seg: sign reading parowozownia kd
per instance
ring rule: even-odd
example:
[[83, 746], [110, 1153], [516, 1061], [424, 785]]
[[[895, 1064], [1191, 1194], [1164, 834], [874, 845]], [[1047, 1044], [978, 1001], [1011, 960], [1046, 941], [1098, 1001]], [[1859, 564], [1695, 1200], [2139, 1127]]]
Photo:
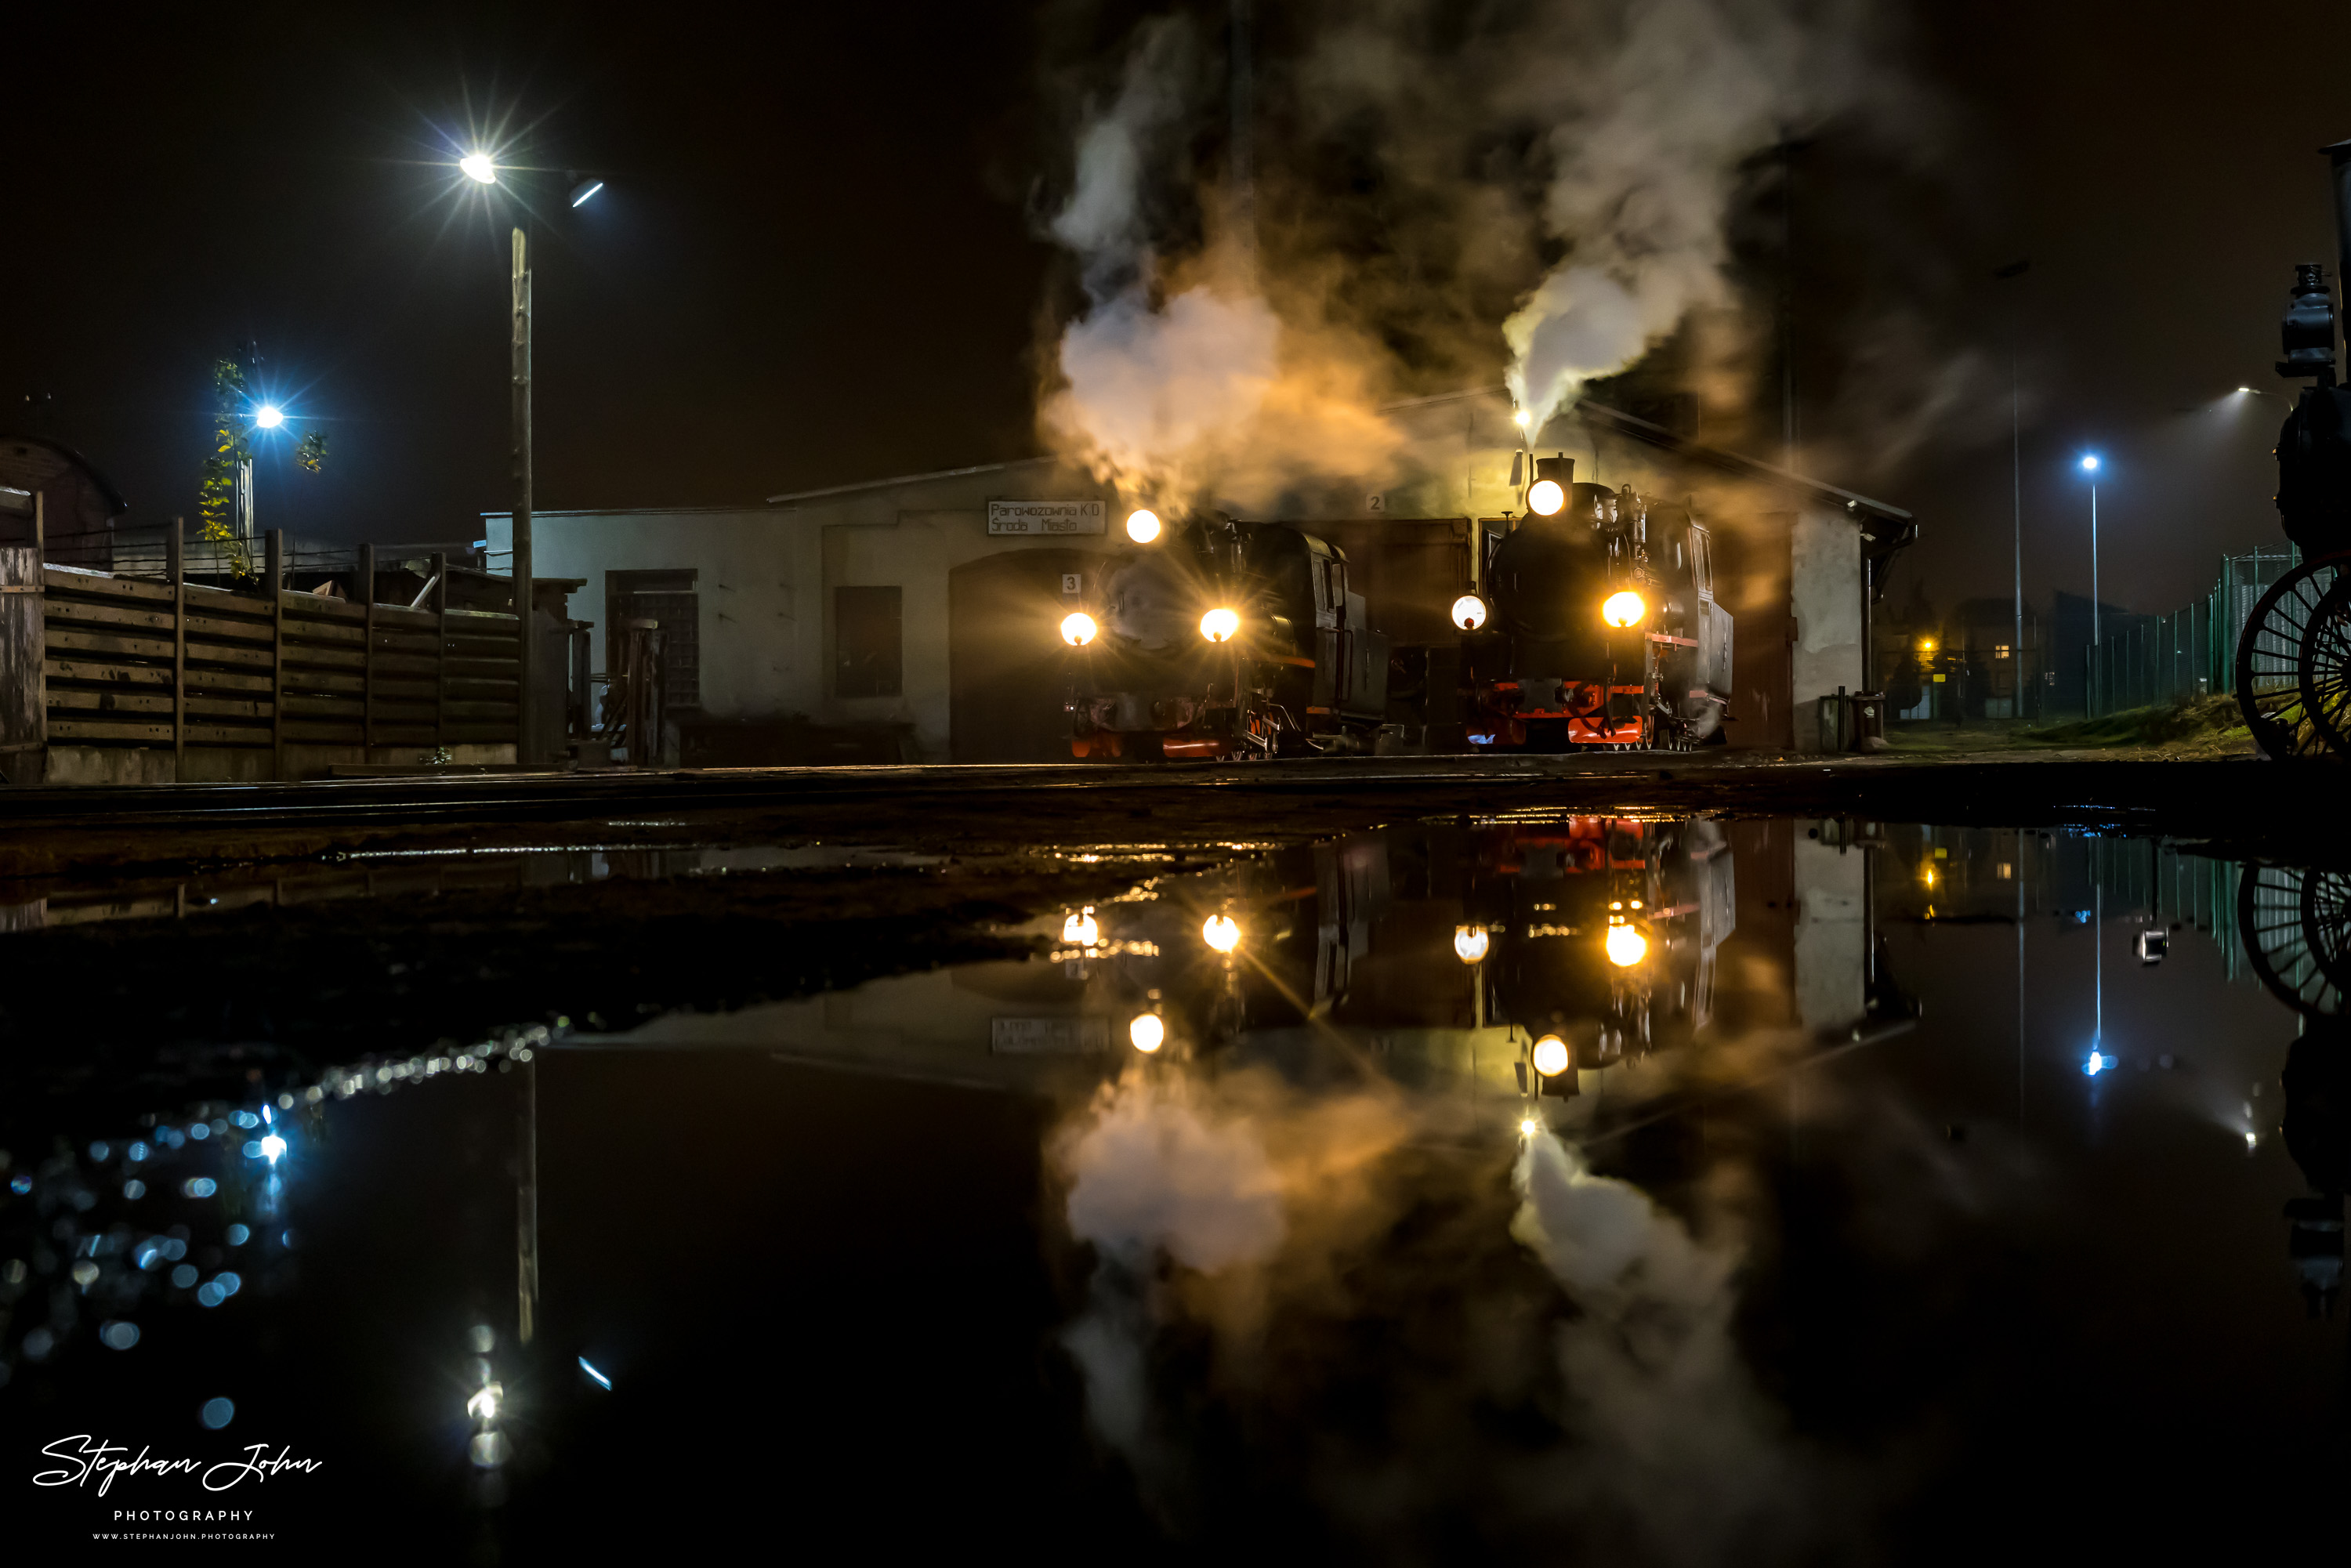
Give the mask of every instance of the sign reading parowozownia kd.
[[988, 502], [987, 532], [992, 536], [1034, 536], [1102, 534], [1105, 532], [1105, 506], [1101, 500], [1011, 500]]

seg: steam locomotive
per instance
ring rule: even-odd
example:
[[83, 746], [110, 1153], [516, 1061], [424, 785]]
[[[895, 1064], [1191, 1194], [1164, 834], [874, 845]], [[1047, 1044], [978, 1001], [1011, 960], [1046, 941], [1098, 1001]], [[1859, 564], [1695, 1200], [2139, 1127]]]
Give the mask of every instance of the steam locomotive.
[[1732, 617], [1714, 601], [1710, 535], [1682, 505], [1573, 480], [1572, 458], [1537, 458], [1522, 518], [1447, 524], [1447, 565], [1432, 563], [1426, 540], [1402, 544], [1403, 525], [1355, 526], [1361, 549], [1398, 551], [1376, 580], [1389, 590], [1374, 599], [1353, 586], [1347, 551], [1309, 527], [1210, 514], [1167, 524], [1145, 508], [1127, 518], [1128, 549], [1104, 558], [1084, 606], [1064, 616], [1072, 755], [1081, 758], [1209, 758], [1375, 750], [1384, 726], [1425, 749], [1686, 748], [1717, 738], [1730, 693]]
[[1526, 516], [1492, 543], [1478, 590], [1457, 600], [1452, 619], [1461, 631], [1468, 743], [1477, 748], [1562, 751], [1580, 746], [1679, 750], [1717, 739], [1731, 692], [1732, 617], [1714, 600], [1711, 538], [1686, 507], [1636, 492], [1574, 482], [1573, 458], [1537, 458]]
[[1167, 526], [1145, 508], [1126, 520], [1132, 549], [1109, 556], [1093, 583], [1090, 607], [1065, 615], [1060, 632], [1071, 651], [1067, 708], [1072, 718], [1072, 753], [1079, 758], [1207, 758], [1373, 749], [1387, 707], [1388, 639], [1372, 629], [1365, 599], [1349, 589], [1345, 555], [1325, 540], [1291, 525], [1241, 522], [1217, 513]]

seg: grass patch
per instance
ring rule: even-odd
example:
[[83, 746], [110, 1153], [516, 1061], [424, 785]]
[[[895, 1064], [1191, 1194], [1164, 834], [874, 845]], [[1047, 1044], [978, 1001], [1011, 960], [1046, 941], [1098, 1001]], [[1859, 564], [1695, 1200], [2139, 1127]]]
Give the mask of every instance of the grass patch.
[[2224, 694], [2157, 706], [2130, 709], [2073, 723], [2019, 730], [2014, 737], [2016, 744], [2069, 747], [2138, 746], [2185, 746], [2226, 749], [2251, 743], [2236, 697]]

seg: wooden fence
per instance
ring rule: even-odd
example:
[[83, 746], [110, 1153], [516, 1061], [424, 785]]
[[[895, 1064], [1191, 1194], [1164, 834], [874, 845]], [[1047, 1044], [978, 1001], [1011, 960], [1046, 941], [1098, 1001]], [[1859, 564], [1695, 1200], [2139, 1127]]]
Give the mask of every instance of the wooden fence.
[[[445, 565], [438, 560], [425, 608], [372, 603], [372, 562], [356, 575], [361, 602], [267, 588], [282, 580], [281, 544], [273, 534], [260, 586], [238, 592], [188, 582], [176, 548], [162, 580], [33, 562], [30, 550], [0, 550], [0, 581], [32, 585], [39, 599], [38, 665], [28, 657], [29, 618], [19, 610], [16, 657], [0, 653], [0, 708], [41, 716], [38, 735], [15, 737], [7, 771], [16, 781], [60, 783], [287, 779], [324, 775], [339, 766], [438, 760], [511, 762], [518, 727], [518, 622], [513, 614], [447, 608]], [[38, 684], [30, 702], [20, 688], [27, 679]]]

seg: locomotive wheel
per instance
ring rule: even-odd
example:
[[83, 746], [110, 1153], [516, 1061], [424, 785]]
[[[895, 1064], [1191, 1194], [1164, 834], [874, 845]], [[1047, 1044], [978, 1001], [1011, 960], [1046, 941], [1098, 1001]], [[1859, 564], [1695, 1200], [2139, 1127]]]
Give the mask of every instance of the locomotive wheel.
[[2330, 1018], [2341, 1011], [2346, 977], [2351, 977], [2351, 875], [2337, 872], [2248, 864], [2240, 882], [2239, 926], [2248, 959], [2263, 984], [2288, 1005], [2307, 1015]]
[[2351, 570], [2343, 570], [2314, 611], [2303, 639], [2298, 684], [2307, 720], [2335, 757], [2351, 757]]
[[2246, 623], [2236, 651], [2235, 675], [2239, 703], [2258, 748], [2273, 759], [2340, 755], [2341, 745], [2312, 721], [2305, 704], [2303, 677], [2305, 646], [2318, 623], [2320, 608], [2344, 575], [2337, 568], [2343, 558], [2330, 557], [2299, 565], [2275, 583], [2261, 598]]

